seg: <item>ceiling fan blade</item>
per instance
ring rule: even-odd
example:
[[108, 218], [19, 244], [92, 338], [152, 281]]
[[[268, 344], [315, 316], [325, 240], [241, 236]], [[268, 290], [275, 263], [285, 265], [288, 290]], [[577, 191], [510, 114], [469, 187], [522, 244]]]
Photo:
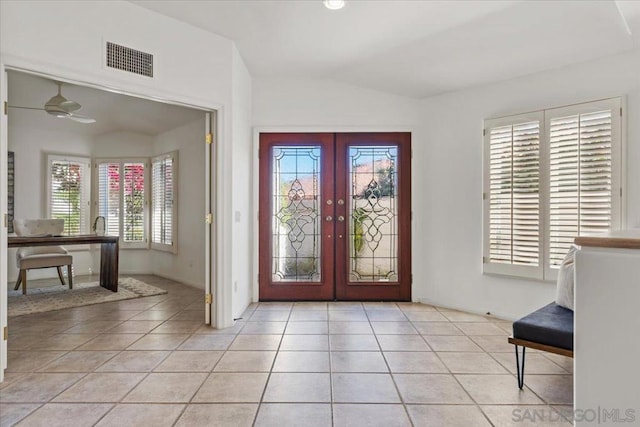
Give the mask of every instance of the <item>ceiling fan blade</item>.
[[89, 117], [81, 115], [73, 114], [70, 113], [66, 118], [80, 123], [87, 124], [95, 123], [96, 119]]
[[23, 109], [32, 110], [45, 111], [45, 109], [40, 107], [30, 107], [20, 106], [8, 105], [8, 108], [13, 109]]

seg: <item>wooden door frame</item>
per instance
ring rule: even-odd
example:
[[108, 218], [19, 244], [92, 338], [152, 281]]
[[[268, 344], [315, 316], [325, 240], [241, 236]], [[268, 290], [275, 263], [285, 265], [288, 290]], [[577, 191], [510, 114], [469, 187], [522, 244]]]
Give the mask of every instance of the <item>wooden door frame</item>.
[[[403, 126], [390, 126], [386, 127], [368, 126], [351, 126], [337, 125], [335, 126], [257, 126], [253, 127], [253, 141], [252, 154], [253, 158], [252, 169], [254, 171], [252, 180], [253, 196], [252, 200], [254, 208], [253, 214], [252, 229], [253, 234], [257, 236], [259, 228], [259, 159], [260, 133], [349, 133], [353, 132], [362, 133], [378, 133], [405, 132], [414, 135], [415, 129]], [[252, 247], [252, 261], [253, 281], [251, 285], [251, 290], [252, 302], [259, 302], [259, 245], [256, 238]], [[414, 285], [412, 279], [411, 288], [411, 297], [412, 301], [417, 301]], [[411, 262], [415, 253], [415, 239], [411, 240]], [[410, 224], [412, 236], [415, 230], [415, 227], [412, 219]], [[412, 169], [410, 178], [411, 184], [414, 181], [413, 168]], [[410, 153], [410, 161], [412, 161], [412, 154]], [[412, 199], [411, 213], [412, 212], [413, 198]]]

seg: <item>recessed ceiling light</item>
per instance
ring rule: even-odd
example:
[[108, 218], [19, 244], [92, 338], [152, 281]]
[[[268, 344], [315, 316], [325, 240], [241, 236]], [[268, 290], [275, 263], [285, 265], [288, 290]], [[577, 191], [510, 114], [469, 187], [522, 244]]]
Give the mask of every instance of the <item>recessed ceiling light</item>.
[[323, 3], [325, 7], [331, 10], [338, 10], [344, 7], [345, 5], [345, 1], [343, 0], [323, 0]]

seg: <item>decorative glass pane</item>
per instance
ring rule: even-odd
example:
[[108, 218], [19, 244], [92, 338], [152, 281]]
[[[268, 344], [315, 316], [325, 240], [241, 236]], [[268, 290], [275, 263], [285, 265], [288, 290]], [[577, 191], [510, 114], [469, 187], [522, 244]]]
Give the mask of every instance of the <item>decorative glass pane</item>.
[[273, 167], [272, 180], [273, 209], [272, 214], [272, 281], [320, 282], [321, 255], [320, 177], [320, 160], [321, 148], [317, 146], [275, 146], [272, 150], [272, 163]]
[[348, 198], [349, 226], [349, 282], [398, 282], [397, 266], [398, 244], [398, 187], [397, 183], [398, 149], [394, 146], [355, 146], [349, 148], [348, 159], [349, 175], [351, 184]]

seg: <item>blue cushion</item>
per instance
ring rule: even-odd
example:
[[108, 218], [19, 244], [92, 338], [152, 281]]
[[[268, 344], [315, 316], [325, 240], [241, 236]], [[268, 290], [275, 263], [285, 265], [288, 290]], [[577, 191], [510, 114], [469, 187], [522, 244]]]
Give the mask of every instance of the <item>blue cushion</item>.
[[573, 311], [560, 306], [555, 303], [551, 303], [513, 323], [513, 334], [514, 338], [520, 339], [569, 350], [573, 351]]

